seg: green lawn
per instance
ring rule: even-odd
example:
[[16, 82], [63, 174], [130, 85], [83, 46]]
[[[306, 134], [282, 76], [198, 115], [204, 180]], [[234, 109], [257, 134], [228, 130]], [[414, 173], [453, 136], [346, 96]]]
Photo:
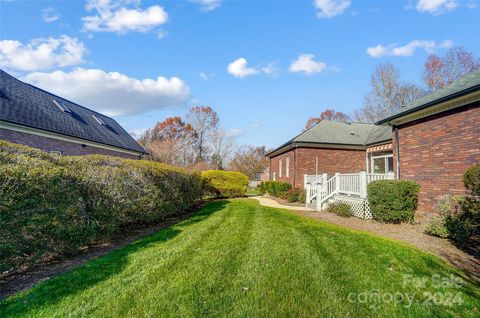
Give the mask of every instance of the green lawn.
[[[193, 217], [82, 266], [75, 270], [40, 284], [28, 291], [10, 298], [0, 304], [0, 316], [49, 317], [55, 316], [138, 317], [195, 317], [217, 316], [240, 317], [281, 317], [344, 316], [367, 317], [372, 316], [391, 317], [396, 316], [429, 317], [467, 316], [476, 317], [480, 316], [480, 295], [478, 287], [466, 282], [460, 288], [442, 288], [434, 285], [430, 278], [433, 273], [442, 277], [453, 275], [457, 277], [460, 273], [437, 258], [403, 244], [301, 217], [284, 210], [262, 207], [254, 200], [239, 199], [235, 200], [210, 203]], [[402, 275], [415, 275], [418, 285], [422, 278], [427, 278], [426, 286], [415, 287], [410, 279], [405, 287]], [[393, 303], [389, 295], [399, 298], [399, 294], [413, 296], [413, 302], [409, 308], [406, 300], [398, 304]], [[371, 299], [365, 302], [361, 295], [376, 295], [386, 300], [379, 302]], [[437, 304], [427, 302], [431, 297]], [[445, 303], [453, 299], [454, 305]]]

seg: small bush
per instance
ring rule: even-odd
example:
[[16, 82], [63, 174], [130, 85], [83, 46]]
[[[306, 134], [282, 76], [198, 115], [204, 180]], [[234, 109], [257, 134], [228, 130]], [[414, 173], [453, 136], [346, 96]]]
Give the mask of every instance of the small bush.
[[437, 215], [432, 218], [427, 225], [424, 232], [427, 234], [444, 238], [450, 237], [450, 233], [446, 226], [446, 221], [447, 217], [456, 217], [460, 213], [461, 209], [460, 201], [464, 198], [462, 197], [447, 195], [443, 195], [439, 200], [436, 206], [435, 212], [436, 210]]
[[266, 192], [265, 186], [265, 182], [263, 180], [258, 187], [258, 189], [260, 193], [261, 194], [265, 194]]
[[286, 182], [278, 181], [266, 181], [264, 187], [265, 185], [265, 191], [270, 195], [276, 197], [282, 197], [286, 192], [292, 188], [291, 184]]
[[456, 241], [461, 243], [465, 243], [469, 241], [474, 232], [478, 231], [480, 222], [480, 201], [473, 197], [465, 197], [460, 201], [461, 208], [460, 212], [452, 215], [447, 215], [445, 219], [445, 226], [449, 233], [449, 237]]
[[51, 255], [73, 254], [83, 245], [110, 238], [114, 234], [131, 225], [154, 222], [168, 215], [183, 211], [192, 206], [202, 193], [202, 180], [198, 174], [190, 173], [178, 168], [149, 161], [123, 159], [99, 155], [78, 157], [58, 157], [27, 147], [0, 141], [0, 271], [7, 271], [30, 264], [41, 258]]
[[466, 188], [470, 190], [472, 195], [475, 196], [480, 196], [480, 164], [476, 164], [468, 168], [464, 174], [464, 183]]
[[379, 221], [389, 223], [412, 222], [414, 219], [414, 213], [417, 206], [418, 191], [420, 190], [420, 186], [416, 182], [407, 180], [380, 180], [370, 183], [368, 186], [368, 199], [373, 218]]
[[328, 206], [327, 211], [339, 215], [339, 216], [347, 218], [352, 216], [353, 215], [351, 209], [351, 208], [348, 204], [340, 202], [332, 202], [334, 203], [329, 203]]
[[285, 192], [282, 196], [282, 198], [292, 203], [293, 202], [298, 202], [304, 203], [305, 201], [305, 197], [304, 190], [299, 188], [294, 188]]
[[213, 170], [201, 171], [202, 180], [204, 180], [206, 192], [217, 196], [226, 198], [243, 196], [247, 190], [248, 184], [248, 177], [242, 173], [230, 171]]
[[448, 238], [450, 235], [449, 231], [445, 225], [445, 217], [438, 216], [434, 216], [430, 220], [425, 229], [425, 233], [433, 236], [437, 236], [443, 238]]

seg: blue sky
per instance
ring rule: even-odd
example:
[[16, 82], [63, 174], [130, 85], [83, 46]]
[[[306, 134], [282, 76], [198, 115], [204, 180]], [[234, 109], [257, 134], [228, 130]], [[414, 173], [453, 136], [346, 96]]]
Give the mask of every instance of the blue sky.
[[432, 52], [442, 54], [451, 46], [462, 46], [480, 57], [480, 3], [476, 1], [443, 0], [391, 1], [320, 0], [314, 1], [236, 1], [204, 0], [189, 1], [105, 0], [79, 1], [0, 1], [0, 66], [9, 73], [55, 93], [116, 118], [127, 130], [139, 132], [170, 115], [183, 115], [192, 105], [210, 105], [218, 112], [222, 127], [236, 138], [238, 144], [277, 146], [298, 133], [308, 118], [317, 115], [327, 107], [349, 113], [361, 106], [363, 98], [369, 89], [369, 77], [378, 63], [390, 60], [400, 71], [404, 80], [421, 84], [421, 73], [425, 59]]

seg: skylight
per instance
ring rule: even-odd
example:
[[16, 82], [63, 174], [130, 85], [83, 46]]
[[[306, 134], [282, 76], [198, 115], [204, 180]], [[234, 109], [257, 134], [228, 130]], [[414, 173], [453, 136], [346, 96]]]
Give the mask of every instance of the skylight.
[[53, 102], [61, 111], [69, 114], [72, 114], [72, 112], [62, 101], [58, 102], [58, 101], [54, 99]]
[[106, 124], [101, 118], [94, 115], [91, 116], [96, 120], [98, 124], [105, 126], [106, 126]]

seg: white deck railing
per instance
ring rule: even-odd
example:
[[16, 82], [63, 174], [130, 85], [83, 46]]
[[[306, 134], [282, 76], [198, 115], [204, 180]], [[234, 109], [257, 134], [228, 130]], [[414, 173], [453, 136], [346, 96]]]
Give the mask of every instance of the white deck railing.
[[394, 178], [393, 174], [381, 174], [367, 173], [363, 171], [358, 173], [349, 173], [343, 174], [337, 173], [329, 179], [327, 178], [327, 174], [323, 174], [321, 177], [315, 176], [316, 178], [310, 178], [313, 182], [307, 184], [307, 175], [305, 175], [306, 201], [307, 204], [312, 203], [314, 199], [317, 199], [317, 210], [320, 210], [323, 203], [336, 194], [343, 194], [363, 198], [367, 198], [367, 189], [368, 183], [379, 180], [385, 180]]

